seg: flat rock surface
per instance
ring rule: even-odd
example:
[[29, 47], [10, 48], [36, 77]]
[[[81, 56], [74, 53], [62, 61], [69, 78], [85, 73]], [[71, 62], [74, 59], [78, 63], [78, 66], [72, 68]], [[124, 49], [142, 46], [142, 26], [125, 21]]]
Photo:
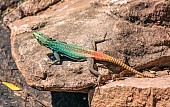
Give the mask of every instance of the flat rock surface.
[[[130, 82], [119, 82], [110, 84], [109, 86], [103, 86], [99, 89], [101, 90], [96, 90], [93, 96], [92, 104], [92, 107], [102, 107], [100, 106], [107, 107], [120, 107], [124, 106], [129, 107], [135, 106], [136, 107], [169, 107], [170, 105], [170, 100], [169, 95], [170, 97], [169, 91], [170, 93], [170, 89], [168, 86], [168, 88], [163, 86], [158, 88], [152, 87], [145, 88], [148, 86], [144, 87], [138, 86], [133, 87], [134, 85], [128, 83], [131, 82], [135, 82], [131, 79], [128, 81]], [[140, 82], [143, 80], [136, 80]], [[122, 83], [124, 84], [123, 86], [121, 83]], [[155, 86], [157, 87], [157, 85], [153, 85]], [[121, 84], [118, 84], [116, 83], [120, 83]], [[146, 80], [145, 78], [144, 80]], [[114, 86], [111, 86], [112, 85]]]
[[[132, 87], [141, 88], [151, 88], [149, 87], [156, 88], [169, 88], [170, 86], [170, 80], [169, 75], [165, 75], [167, 76], [162, 76], [158, 78], [131, 78], [133, 77], [129, 78], [129, 77], [124, 80], [117, 81], [107, 84], [101, 88], [110, 87], [120, 86], [124, 87], [122, 86], [127, 86], [128, 88], [128, 86]], [[136, 82], [137, 80], [137, 84]], [[156, 81], [158, 82], [155, 82]]]

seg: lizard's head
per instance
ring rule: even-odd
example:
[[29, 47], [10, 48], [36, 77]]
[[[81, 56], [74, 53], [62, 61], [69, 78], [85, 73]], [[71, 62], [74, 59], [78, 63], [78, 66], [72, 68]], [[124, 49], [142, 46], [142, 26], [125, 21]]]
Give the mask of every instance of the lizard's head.
[[41, 45], [46, 45], [48, 41], [52, 40], [52, 39], [42, 33], [38, 32], [33, 32], [33, 34], [34, 36]]

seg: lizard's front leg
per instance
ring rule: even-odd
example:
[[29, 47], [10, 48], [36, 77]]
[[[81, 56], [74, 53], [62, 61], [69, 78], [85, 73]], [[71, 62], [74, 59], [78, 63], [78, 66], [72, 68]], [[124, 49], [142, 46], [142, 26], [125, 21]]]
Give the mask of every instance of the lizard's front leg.
[[55, 57], [55, 61], [48, 66], [51, 67], [53, 65], [60, 64], [60, 57], [58, 53], [56, 52], [58, 51], [53, 51], [54, 57]]

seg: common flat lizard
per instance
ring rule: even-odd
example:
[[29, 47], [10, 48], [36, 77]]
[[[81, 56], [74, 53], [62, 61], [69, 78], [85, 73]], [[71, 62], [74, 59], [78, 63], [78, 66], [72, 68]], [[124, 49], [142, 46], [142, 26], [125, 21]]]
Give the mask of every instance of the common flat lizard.
[[34, 37], [35, 37], [40, 44], [52, 50], [56, 59], [54, 63], [56, 64], [58, 63], [59, 65], [60, 61], [60, 55], [62, 55], [76, 61], [85, 61], [85, 59], [88, 63], [88, 66], [91, 73], [98, 77], [98, 84], [102, 78], [102, 76], [98, 71], [94, 70], [93, 66], [94, 64], [94, 60], [104, 61], [114, 63], [112, 64], [116, 64], [127, 70], [131, 72], [142, 76], [143, 77], [148, 77], [153, 78], [154, 76], [155, 75], [144, 74], [140, 72], [139, 72], [131, 67], [122, 62], [117, 59], [113, 57], [98, 51], [93, 50], [83, 47], [73, 44], [67, 44], [67, 43], [55, 40], [41, 33], [37, 32], [33, 32]]

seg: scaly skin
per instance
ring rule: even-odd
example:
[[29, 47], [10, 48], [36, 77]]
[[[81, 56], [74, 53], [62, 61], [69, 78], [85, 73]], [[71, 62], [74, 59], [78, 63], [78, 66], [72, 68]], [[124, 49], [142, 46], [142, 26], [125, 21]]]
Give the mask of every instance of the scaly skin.
[[55, 53], [58, 58], [58, 54], [61, 55], [62, 55], [74, 60], [79, 61], [87, 60], [89, 58], [94, 58], [96, 60], [110, 62], [118, 65], [125, 69], [130, 71], [136, 74], [140, 75], [144, 77], [149, 77], [153, 78], [154, 76], [155, 75], [144, 74], [134, 69], [120, 61], [112, 57], [101, 52], [96, 51], [76, 45], [72, 44], [67, 44], [64, 42], [58, 41], [48, 37], [48, 36], [45, 35], [41, 33], [34, 32], [33, 34], [34, 36], [40, 44], [46, 47], [51, 49], [54, 53], [55, 56]]

